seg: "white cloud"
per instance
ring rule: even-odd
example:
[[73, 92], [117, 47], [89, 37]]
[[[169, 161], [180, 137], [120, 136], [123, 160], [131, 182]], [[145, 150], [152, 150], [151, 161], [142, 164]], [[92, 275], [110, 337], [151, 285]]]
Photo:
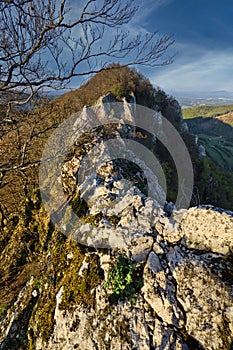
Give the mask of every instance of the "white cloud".
[[215, 50], [207, 51], [205, 48], [194, 46], [187, 44], [176, 44], [179, 49], [179, 53], [176, 57], [174, 63], [165, 67], [161, 67], [157, 70], [153, 72], [153, 74], [150, 78], [153, 84], [157, 85], [168, 91], [203, 91], [224, 90], [233, 91], [233, 71], [232, 67], [233, 49], [222, 51]]

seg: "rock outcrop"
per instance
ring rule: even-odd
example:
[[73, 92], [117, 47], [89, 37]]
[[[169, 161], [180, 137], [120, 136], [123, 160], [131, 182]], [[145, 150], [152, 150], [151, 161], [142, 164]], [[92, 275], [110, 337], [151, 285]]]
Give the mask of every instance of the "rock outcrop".
[[[33, 245], [23, 240], [21, 220], [14, 228], [19, 240], [27, 245], [28, 251], [25, 259], [31, 264], [37, 262], [37, 269], [32, 270], [26, 284], [2, 313], [0, 321], [0, 349], [61, 350], [119, 349], [160, 350], [180, 349], [231, 350], [233, 342], [233, 287], [232, 283], [233, 219], [231, 213], [217, 211], [213, 208], [196, 207], [188, 209], [172, 210], [168, 215], [156, 200], [156, 196], [165, 201], [165, 195], [162, 188], [158, 186], [155, 198], [144, 195], [145, 175], [137, 169], [129, 182], [123, 177], [130, 169], [128, 164], [106, 161], [104, 165], [99, 164], [92, 173], [77, 184], [77, 174], [84, 155], [79, 151], [64, 163], [62, 179], [64, 190], [69, 198], [67, 203], [59, 210], [63, 216], [63, 231], [72, 233], [68, 237], [58, 232], [46, 215], [42, 205], [35, 199], [30, 203], [31, 219], [36, 225], [24, 221], [24, 228], [39, 235]], [[87, 149], [93, 144], [101, 148], [104, 154], [107, 150], [101, 139], [94, 136], [82, 146]], [[5, 258], [11, 254], [5, 247], [0, 258]], [[8, 244], [13, 243], [10, 238]]]
[[[102, 277], [91, 290], [87, 291], [94, 298], [91, 306], [81, 303], [64, 305], [67, 289], [76, 287], [69, 285], [65, 278], [56, 294], [54, 309], [47, 310], [47, 317], [54, 321], [49, 338], [45, 341], [42, 336], [44, 329], [40, 330], [41, 335], [30, 341], [34, 349], [62, 350], [81, 349], [214, 349], [231, 349], [233, 333], [233, 318], [232, 255], [233, 243], [229, 236], [233, 231], [233, 217], [227, 214], [199, 208], [176, 212], [168, 218], [162, 210], [155, 207], [151, 199], [144, 200], [143, 195], [130, 193], [128, 197], [128, 204], [120, 211], [113, 212], [121, 219], [115, 224], [104, 218], [94, 225], [93, 230], [108, 230], [116, 244], [114, 252], [109, 253], [97, 249], [95, 252], [86, 252], [72, 283], [81, 283], [79, 278], [90, 270], [90, 257], [95, 255]], [[35, 285], [32, 278], [21, 292], [17, 300], [1, 323], [1, 349], [11, 349], [9, 345], [14, 337], [19, 340], [23, 314], [32, 309], [39, 322], [40, 309], [36, 308], [36, 304], [46, 302], [43, 290], [51, 287], [47, 284]], [[142, 287], [137, 290], [133, 281], [128, 285], [131, 289], [130, 294], [123, 299], [119, 293], [119, 300], [111, 301], [111, 296], [114, 292], [113, 287], [106, 287], [110, 272], [120, 256], [127, 256], [129, 264], [135, 262], [138, 273], [134, 278], [142, 281]], [[30, 340], [37, 327], [46, 327], [46, 321], [39, 325], [35, 322], [29, 322], [27, 333]], [[66, 256], [66, 265], [77, 264], [75, 250], [71, 249]], [[122, 275], [122, 280], [116, 278], [114, 289], [119, 282], [119, 287], [124, 288], [127, 282]]]

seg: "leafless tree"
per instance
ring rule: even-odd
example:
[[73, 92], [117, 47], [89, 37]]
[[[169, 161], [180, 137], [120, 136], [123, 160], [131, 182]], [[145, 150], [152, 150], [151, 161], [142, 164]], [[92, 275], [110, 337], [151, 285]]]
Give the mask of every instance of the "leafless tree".
[[137, 64], [151, 66], [165, 65], [171, 61], [171, 57], [165, 57], [169, 46], [174, 42], [171, 35], [160, 36], [158, 32], [144, 35], [140, 34], [133, 37], [127, 28], [127, 24], [131, 21], [137, 10], [133, 0], [89, 0], [76, 2], [67, 0], [0, 0], [0, 99], [8, 102], [9, 106], [13, 104], [24, 104], [30, 101], [39, 90], [48, 88], [61, 89], [68, 85], [73, 77], [79, 77], [94, 73], [106, 68], [111, 61], [118, 61], [124, 64], [131, 65]]
[[37, 172], [44, 143], [46, 139], [59, 123], [59, 118], [56, 111], [49, 111], [55, 107], [49, 103], [41, 109], [35, 108], [31, 111], [14, 109], [13, 106], [26, 104], [33, 99], [33, 104], [39, 92], [52, 88], [60, 90], [69, 86], [74, 77], [84, 77], [115, 66], [109, 64], [113, 62], [118, 62], [122, 65], [132, 65], [159, 66], [171, 62], [172, 58], [167, 55], [167, 50], [173, 42], [172, 36], [168, 35], [161, 36], [158, 32], [133, 36], [129, 29], [129, 23], [135, 15], [137, 10], [134, 0], [81, 0], [77, 2], [73, 0], [0, 0], [0, 161], [0, 201], [2, 206], [17, 210], [18, 204], [25, 199], [30, 188], [38, 185]]

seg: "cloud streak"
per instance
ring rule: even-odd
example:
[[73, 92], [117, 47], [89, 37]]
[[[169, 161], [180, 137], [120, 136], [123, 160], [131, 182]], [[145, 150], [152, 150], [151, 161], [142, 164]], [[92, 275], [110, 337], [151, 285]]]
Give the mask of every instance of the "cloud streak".
[[233, 49], [223, 51], [221, 50], [214, 50], [208, 51], [203, 48], [186, 44], [178, 44], [180, 51], [173, 64], [166, 67], [162, 67], [159, 71], [153, 73], [150, 78], [153, 84], [161, 87], [166, 91], [203, 91], [224, 90], [233, 91], [233, 74], [232, 65]]
[[132, 19], [132, 24], [135, 26], [141, 26], [145, 27], [146, 26], [150, 16], [155, 14], [159, 9], [168, 5], [174, 1], [175, 0], [147, 0], [146, 5], [145, 7], [145, 4], [146, 3], [141, 0], [135, 0], [135, 5], [139, 7], [139, 8], [133, 20]]

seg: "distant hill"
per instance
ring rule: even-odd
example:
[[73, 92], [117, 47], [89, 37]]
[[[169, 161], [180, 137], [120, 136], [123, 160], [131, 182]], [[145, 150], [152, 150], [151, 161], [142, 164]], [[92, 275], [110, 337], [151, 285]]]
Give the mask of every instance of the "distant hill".
[[201, 116], [204, 117], [216, 117], [224, 122], [226, 122], [230, 124], [233, 124], [233, 104], [228, 105], [209, 106], [209, 105], [196, 106], [188, 108], [182, 108], [183, 119], [187, 119]]
[[182, 107], [186, 107], [186, 108], [190, 107], [201, 106], [222, 106], [226, 105], [231, 104], [233, 103], [233, 98], [230, 99], [226, 98], [198, 98], [180, 97], [176, 98], [177, 100]]
[[228, 112], [216, 117], [217, 119], [229, 124], [233, 125], [233, 111], [229, 111], [231, 112]]
[[221, 106], [226, 105], [233, 104], [233, 92], [225, 91], [212, 91], [208, 92], [204, 91], [196, 91], [189, 92], [185, 91], [182, 91], [178, 92], [169, 92], [177, 99], [181, 106], [185, 107], [204, 106], [202, 105], [209, 106]]

